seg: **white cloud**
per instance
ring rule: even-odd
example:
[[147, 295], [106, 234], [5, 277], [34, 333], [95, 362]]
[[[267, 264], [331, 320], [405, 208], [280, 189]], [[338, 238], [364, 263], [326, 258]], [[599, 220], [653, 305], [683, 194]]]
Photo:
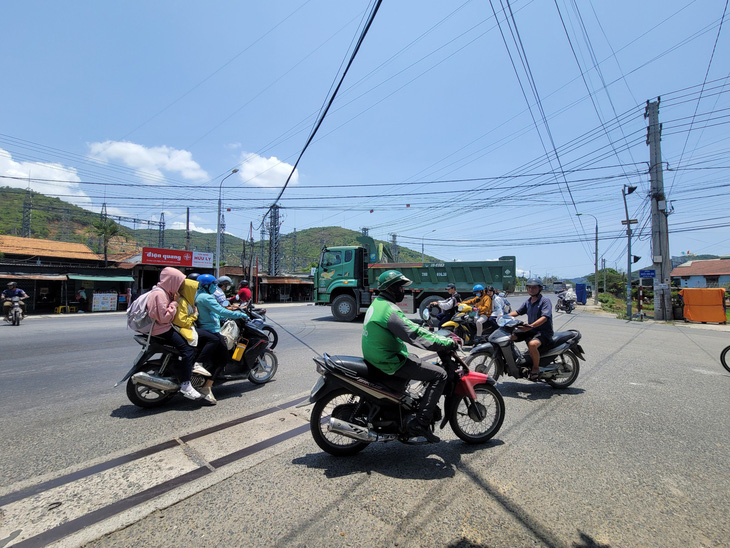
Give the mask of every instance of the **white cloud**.
[[[292, 165], [281, 161], [275, 157], [265, 158], [253, 153], [244, 152], [241, 156], [241, 166], [238, 174], [242, 181], [253, 186], [269, 188], [283, 186], [292, 169]], [[293, 174], [289, 184], [294, 185], [298, 183], [298, 170]]]
[[31, 190], [50, 196], [56, 196], [65, 201], [90, 210], [93, 202], [77, 183], [81, 181], [75, 169], [55, 163], [33, 162], [19, 162], [12, 159], [12, 154], [0, 148], [0, 175], [13, 178], [0, 178], [0, 186], [7, 186], [17, 188], [28, 188], [28, 177], [31, 181], [30, 186]]
[[136, 170], [138, 176], [144, 179], [157, 178], [164, 179], [164, 172], [178, 174], [187, 180], [200, 181], [209, 178], [208, 174], [202, 169], [198, 163], [192, 160], [192, 154], [188, 151], [174, 149], [166, 146], [150, 147], [128, 142], [110, 141], [89, 144], [90, 154], [93, 159], [104, 162], [117, 161]]
[[[190, 224], [190, 230], [194, 232], [205, 233], [215, 233], [216, 231], [212, 229], [209, 229], [196, 226], [192, 221]], [[177, 221], [168, 226], [166, 224], [166, 228], [174, 229], [179, 230], [186, 230], [186, 222]]]

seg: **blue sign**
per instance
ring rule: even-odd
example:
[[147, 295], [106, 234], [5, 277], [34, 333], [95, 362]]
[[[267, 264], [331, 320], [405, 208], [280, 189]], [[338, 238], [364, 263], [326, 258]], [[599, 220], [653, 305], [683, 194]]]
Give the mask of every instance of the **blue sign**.
[[656, 276], [656, 270], [654, 269], [648, 269], [644, 270], [640, 270], [639, 273], [640, 278], [655, 278]]

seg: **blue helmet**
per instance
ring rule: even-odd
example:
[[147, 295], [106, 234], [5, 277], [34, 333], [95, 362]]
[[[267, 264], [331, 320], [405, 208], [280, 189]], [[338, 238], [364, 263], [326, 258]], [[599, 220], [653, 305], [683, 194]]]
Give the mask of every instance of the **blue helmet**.
[[478, 284], [473, 287], [473, 292], [476, 296], [477, 295], [481, 292], [484, 291], [484, 287], [480, 284]]
[[209, 274], [205, 274], [198, 276], [197, 280], [200, 286], [204, 286], [212, 284], [216, 284], [216, 279], [213, 275]]

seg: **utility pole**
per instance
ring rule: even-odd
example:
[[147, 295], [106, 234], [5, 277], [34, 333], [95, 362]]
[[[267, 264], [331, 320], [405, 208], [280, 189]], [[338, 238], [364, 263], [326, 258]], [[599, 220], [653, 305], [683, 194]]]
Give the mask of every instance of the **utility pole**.
[[[602, 258], [603, 281], [603, 292], [606, 293], [607, 291], [607, 281], [606, 264], [605, 258]], [[596, 284], [597, 286], [597, 281]]]
[[630, 219], [627, 205], [626, 196], [629, 195], [635, 191], [637, 187], [624, 185], [622, 189], [622, 192], [626, 215], [626, 220], [621, 222], [627, 226], [627, 281], [626, 296], [627, 318], [630, 322], [632, 319], [632, 306], [631, 291], [632, 279], [631, 268], [633, 256], [631, 250], [631, 243], [632, 235], [631, 224], [635, 224], [639, 221], [635, 219]]
[[671, 260], [668, 237], [668, 208], [663, 183], [663, 170], [661, 154], [661, 135], [662, 127], [658, 120], [660, 97], [654, 102], [647, 101], [645, 116], [648, 120], [646, 144], [650, 147], [650, 165], [652, 228], [652, 246], [653, 266], [655, 271], [654, 284], [654, 319], [666, 321], [672, 319], [671, 295], [671, 281], [670, 277], [671, 267]]
[[190, 251], [191, 242], [190, 225], [190, 211], [189, 207], [187, 207], [186, 224], [186, 242], [185, 249], [186, 251]]

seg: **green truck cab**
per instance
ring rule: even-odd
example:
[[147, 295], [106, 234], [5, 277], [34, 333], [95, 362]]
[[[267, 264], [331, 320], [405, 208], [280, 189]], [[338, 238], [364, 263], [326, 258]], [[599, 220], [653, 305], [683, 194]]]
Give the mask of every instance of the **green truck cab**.
[[376, 263], [379, 256], [373, 242], [369, 247], [353, 246], [324, 247], [320, 256], [319, 264], [314, 271], [314, 305], [331, 306], [333, 317], [339, 321], [352, 321], [365, 312], [376, 295], [377, 277], [386, 270], [398, 270], [414, 282], [407, 288], [406, 297], [399, 305], [405, 314], [413, 314], [417, 312], [422, 316], [424, 310], [430, 303], [447, 297], [446, 285], [453, 282], [464, 299], [471, 297], [474, 284], [490, 285], [508, 293], [515, 290], [516, 257], [512, 256], [501, 257], [497, 260], [464, 262], [414, 263]]

